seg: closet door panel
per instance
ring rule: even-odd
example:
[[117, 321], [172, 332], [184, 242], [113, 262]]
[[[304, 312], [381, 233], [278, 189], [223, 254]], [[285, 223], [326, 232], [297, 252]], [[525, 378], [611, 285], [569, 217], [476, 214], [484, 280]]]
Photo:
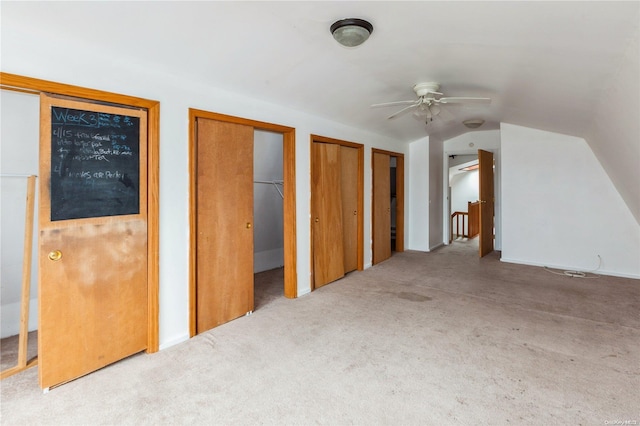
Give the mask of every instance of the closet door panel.
[[196, 328], [199, 333], [246, 314], [254, 309], [253, 254], [253, 145], [254, 127], [199, 118], [197, 124], [197, 205]]
[[344, 272], [349, 272], [357, 269], [358, 232], [357, 231], [358, 222], [358, 149], [345, 146], [341, 146], [341, 196], [343, 215], [343, 236], [344, 258]]
[[339, 145], [313, 142], [312, 147], [313, 162], [312, 179], [312, 221], [313, 243], [313, 266], [314, 286], [317, 288], [344, 276], [345, 270], [344, 263], [343, 230], [342, 222], [343, 218], [341, 191], [341, 153]]
[[480, 224], [479, 247], [479, 256], [482, 258], [494, 250], [494, 203], [495, 199], [494, 192], [494, 174], [493, 170], [494, 164], [493, 152], [478, 150], [479, 168], [479, 187], [480, 209]]
[[391, 225], [390, 210], [391, 206], [390, 201], [390, 155], [374, 151], [373, 156], [373, 260], [373, 264], [379, 263], [391, 257]]

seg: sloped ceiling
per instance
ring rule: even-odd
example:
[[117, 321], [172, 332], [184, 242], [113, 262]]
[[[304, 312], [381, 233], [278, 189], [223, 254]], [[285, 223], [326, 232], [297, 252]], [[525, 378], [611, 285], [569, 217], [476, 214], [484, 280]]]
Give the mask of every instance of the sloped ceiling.
[[[638, 117], [638, 91], [637, 48], [640, 2], [633, 2], [305, 2], [1, 2], [2, 28], [13, 25], [30, 28], [36, 33], [80, 41], [137, 65], [159, 67], [171, 74], [296, 109], [397, 139], [400, 144], [431, 134], [442, 141], [468, 131], [460, 122], [471, 117], [487, 120], [482, 129], [498, 128], [500, 121], [587, 138], [596, 153], [608, 152], [603, 165], [614, 181], [636, 217], [640, 222], [640, 190], [627, 186], [637, 172], [616, 170], [616, 149], [635, 158], [636, 169], [640, 169], [640, 137], [636, 124], [616, 129], [616, 139], [603, 142], [608, 125], [616, 127], [618, 113]], [[476, 96], [493, 98], [491, 105], [474, 107], [448, 106], [451, 122], [439, 119], [427, 125], [408, 114], [389, 121], [385, 118], [396, 109], [371, 109], [373, 103], [414, 99], [413, 84], [428, 81], [438, 82], [446, 96]], [[347, 17], [367, 18], [375, 27], [367, 43], [357, 48], [344, 48], [334, 41], [328, 29], [335, 20]], [[612, 89], [622, 91], [629, 86], [629, 94], [615, 97], [616, 103], [602, 106], [600, 102]], [[600, 123], [597, 131], [592, 130], [595, 120]]]

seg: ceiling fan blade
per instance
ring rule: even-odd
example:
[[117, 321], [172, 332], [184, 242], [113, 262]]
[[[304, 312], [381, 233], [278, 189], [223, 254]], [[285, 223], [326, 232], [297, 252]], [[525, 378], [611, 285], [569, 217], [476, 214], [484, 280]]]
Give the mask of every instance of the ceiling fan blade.
[[435, 100], [438, 103], [446, 104], [457, 103], [485, 103], [487, 104], [491, 102], [491, 98], [469, 97], [446, 97]]
[[418, 106], [419, 104], [420, 103], [416, 103], [412, 105], [410, 105], [402, 109], [387, 117], [387, 119], [392, 119], [398, 117], [398, 116], [408, 112], [409, 110]]
[[401, 101], [382, 103], [377, 104], [373, 104], [370, 106], [374, 108], [381, 107], [394, 106], [403, 105], [416, 104], [420, 101], [412, 100], [410, 101]]

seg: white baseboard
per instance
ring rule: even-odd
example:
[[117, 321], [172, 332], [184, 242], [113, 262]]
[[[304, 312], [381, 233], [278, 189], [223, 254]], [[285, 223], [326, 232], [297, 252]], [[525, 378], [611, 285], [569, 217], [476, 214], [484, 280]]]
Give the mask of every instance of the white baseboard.
[[304, 295], [312, 293], [310, 288], [307, 288], [302, 290], [298, 289], [297, 296], [298, 297], [304, 296]]
[[277, 248], [279, 249], [269, 250], [254, 253], [254, 273], [265, 271], [281, 267], [284, 265], [284, 248]]
[[[513, 259], [501, 257], [500, 261], [507, 263], [519, 264], [531, 266], [546, 267], [553, 269], [564, 270], [587, 272], [591, 272], [588, 270], [583, 270], [571, 266], [542, 263], [529, 261], [525, 261], [517, 259]], [[602, 270], [592, 271], [593, 274], [612, 276], [624, 278], [640, 279], [640, 275], [622, 273], [614, 271]]]
[[188, 333], [186, 333], [181, 335], [164, 342], [159, 345], [159, 350], [163, 350], [188, 340], [190, 338]]
[[444, 246], [444, 242], [441, 242], [429, 248], [429, 251], [432, 251], [437, 249], [443, 246]]

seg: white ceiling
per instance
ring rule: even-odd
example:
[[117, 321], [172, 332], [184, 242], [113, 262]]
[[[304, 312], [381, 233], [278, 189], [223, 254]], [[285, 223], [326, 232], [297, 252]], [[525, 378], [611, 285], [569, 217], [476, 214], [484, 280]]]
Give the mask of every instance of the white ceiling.
[[[460, 122], [471, 117], [487, 120], [481, 130], [499, 127], [500, 121], [583, 137], [594, 115], [597, 99], [617, 70], [625, 50], [638, 27], [638, 2], [275, 2], [119, 2], [71, 2], [2, 2], [2, 9], [40, 33], [66, 33], [70, 40], [80, 38], [107, 53], [127, 57], [135, 65], [160, 67], [167, 72], [188, 79], [196, 79], [213, 86], [293, 108], [397, 139], [401, 142], [416, 140], [429, 134], [447, 139], [467, 131]], [[448, 106], [455, 119], [452, 123], [437, 120], [427, 126], [409, 113], [391, 121], [385, 118], [398, 108], [371, 109], [369, 104], [414, 99], [413, 84], [427, 81], [439, 82], [444, 96], [477, 96], [493, 98], [490, 106]], [[358, 48], [344, 48], [334, 41], [328, 29], [335, 20], [347, 17], [367, 18], [375, 27], [370, 39]]]

